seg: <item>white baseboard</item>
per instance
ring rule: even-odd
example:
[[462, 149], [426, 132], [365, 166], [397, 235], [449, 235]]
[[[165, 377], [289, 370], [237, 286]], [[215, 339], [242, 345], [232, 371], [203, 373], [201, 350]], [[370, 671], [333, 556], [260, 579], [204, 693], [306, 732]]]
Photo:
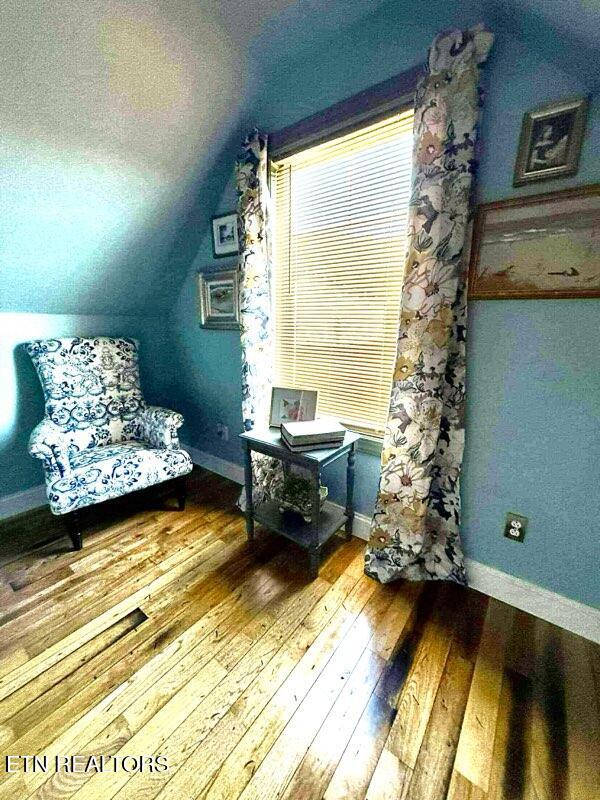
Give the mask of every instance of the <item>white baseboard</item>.
[[594, 642], [600, 645], [600, 610], [576, 601], [482, 563], [466, 558], [466, 567], [469, 585], [477, 590]]
[[[600, 644], [600, 610], [568, 598], [480, 562], [467, 558], [466, 565], [469, 587], [586, 638]], [[368, 541], [370, 528], [370, 518], [357, 513], [354, 522], [354, 536]]]
[[47, 499], [45, 485], [38, 485], [26, 490], [2, 497], [0, 497], [0, 519], [4, 519], [33, 509], [43, 505], [47, 504]]
[[198, 449], [185, 443], [181, 443], [182, 448], [186, 450], [191, 456], [193, 463], [219, 475], [227, 478], [241, 485], [244, 481], [244, 471], [242, 466], [233, 462], [226, 460], [207, 452]]
[[355, 513], [353, 524], [353, 535], [358, 538], [363, 540], [368, 541], [369, 537], [371, 522], [371, 518], [359, 513]]
[[[600, 610], [573, 600], [487, 565], [467, 558], [466, 567], [470, 587], [519, 609], [545, 620], [585, 638], [600, 644]], [[183, 444], [195, 463], [238, 483], [243, 483], [243, 470], [241, 466]], [[354, 520], [353, 535], [366, 541], [369, 537], [371, 519], [364, 514], [356, 514]]]

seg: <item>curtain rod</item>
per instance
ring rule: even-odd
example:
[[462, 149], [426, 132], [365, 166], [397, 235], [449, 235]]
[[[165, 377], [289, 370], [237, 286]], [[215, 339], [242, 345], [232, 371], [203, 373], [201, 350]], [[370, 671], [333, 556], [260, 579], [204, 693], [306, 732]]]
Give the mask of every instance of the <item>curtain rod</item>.
[[269, 134], [269, 153], [271, 158], [278, 159], [288, 156], [306, 147], [317, 144], [329, 138], [334, 134], [348, 133], [368, 121], [374, 122], [399, 109], [411, 106], [417, 82], [426, 70], [425, 64], [419, 64], [409, 70], [392, 77], [297, 122]]

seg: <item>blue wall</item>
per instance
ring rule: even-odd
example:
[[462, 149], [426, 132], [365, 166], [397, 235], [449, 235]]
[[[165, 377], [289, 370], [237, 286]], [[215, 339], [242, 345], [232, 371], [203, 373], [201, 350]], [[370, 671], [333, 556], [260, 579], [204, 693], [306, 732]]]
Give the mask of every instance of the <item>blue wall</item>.
[[[564, 300], [560, 301], [493, 301], [473, 303], [470, 310], [467, 437], [462, 486], [464, 539], [466, 552], [479, 560], [589, 604], [599, 603], [598, 561], [600, 506], [600, 347], [598, 343], [599, 304], [597, 300]], [[504, 515], [509, 509], [529, 516], [529, 528], [523, 545], [501, 537]]]
[[[599, 500], [598, 434], [600, 413], [599, 382], [598, 302], [593, 300], [474, 302], [470, 308], [468, 430], [463, 481], [464, 541], [467, 556], [591, 605], [600, 603], [597, 575]], [[547, 60], [548, 45], [536, 28], [529, 45], [515, 35], [526, 35], [523, 18], [515, 34], [506, 18], [483, 16], [477, 4], [429, 3], [426, 21], [408, 12], [403, 4], [390, 3], [328, 45], [306, 53], [286, 70], [273, 70], [246, 123], [269, 130], [284, 126], [422, 61], [434, 33], [452, 25], [466, 26], [485, 19], [498, 36], [485, 75], [487, 98], [483, 124], [479, 197], [483, 202], [600, 181], [600, 107], [593, 98], [579, 173], [574, 177], [516, 190], [512, 186], [512, 173], [523, 112], [553, 99], [588, 93], [598, 86], [598, 65], [591, 65], [585, 79], [569, 68], [568, 48], [561, 48], [559, 64]], [[177, 383], [179, 404], [188, 416], [182, 438], [198, 448], [230, 460], [240, 461], [238, 442], [221, 443], [215, 436], [216, 421], [229, 425], [233, 439], [241, 426], [239, 378], [240, 349], [235, 333], [200, 330], [197, 324], [195, 270], [229, 267], [227, 260], [213, 261], [207, 231], [171, 315], [170, 326], [177, 353], [173, 378]], [[360, 452], [357, 461], [357, 507], [369, 516], [376, 495], [379, 458]], [[232, 147], [221, 171], [213, 174], [210, 189], [221, 193], [217, 209], [225, 212], [236, 204], [230, 169], [236, 150]], [[502, 537], [504, 514], [508, 509], [527, 515], [531, 521], [525, 544], [516, 544]], [[328, 481], [334, 497], [341, 497], [342, 469], [333, 472]]]

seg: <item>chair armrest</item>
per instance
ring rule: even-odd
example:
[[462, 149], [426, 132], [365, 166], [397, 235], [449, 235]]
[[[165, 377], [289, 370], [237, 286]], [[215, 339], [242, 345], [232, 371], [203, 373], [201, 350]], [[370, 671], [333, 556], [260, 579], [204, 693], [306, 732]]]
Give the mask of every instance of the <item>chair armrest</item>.
[[156, 447], [175, 449], [180, 447], [177, 430], [183, 423], [183, 416], [173, 410], [155, 406], [148, 406], [139, 413], [138, 420], [140, 427], [139, 437]]
[[69, 450], [70, 440], [63, 430], [46, 417], [32, 431], [29, 439], [28, 450], [32, 456], [43, 460], [45, 470], [50, 473], [58, 473], [61, 477], [68, 474], [71, 470], [69, 458]]

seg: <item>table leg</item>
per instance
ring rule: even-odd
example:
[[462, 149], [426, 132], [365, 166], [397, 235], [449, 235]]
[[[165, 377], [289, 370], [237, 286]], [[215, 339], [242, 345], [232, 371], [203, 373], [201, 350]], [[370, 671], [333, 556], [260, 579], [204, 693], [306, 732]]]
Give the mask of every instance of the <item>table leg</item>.
[[352, 536], [354, 513], [353, 497], [354, 489], [354, 481], [355, 451], [353, 443], [348, 453], [347, 461], [346, 480], [346, 506], [345, 511], [347, 518], [345, 525], [345, 538], [349, 541]]
[[246, 505], [245, 512], [246, 530], [248, 539], [251, 544], [254, 542], [254, 528], [253, 505], [253, 481], [252, 468], [251, 449], [248, 443], [244, 441], [244, 464], [245, 486], [245, 501]]
[[309, 575], [311, 580], [314, 580], [318, 575], [320, 557], [319, 546], [320, 510], [320, 494], [319, 490], [320, 482], [320, 474], [318, 468], [313, 475], [314, 479], [312, 503], [312, 540], [309, 552]]

